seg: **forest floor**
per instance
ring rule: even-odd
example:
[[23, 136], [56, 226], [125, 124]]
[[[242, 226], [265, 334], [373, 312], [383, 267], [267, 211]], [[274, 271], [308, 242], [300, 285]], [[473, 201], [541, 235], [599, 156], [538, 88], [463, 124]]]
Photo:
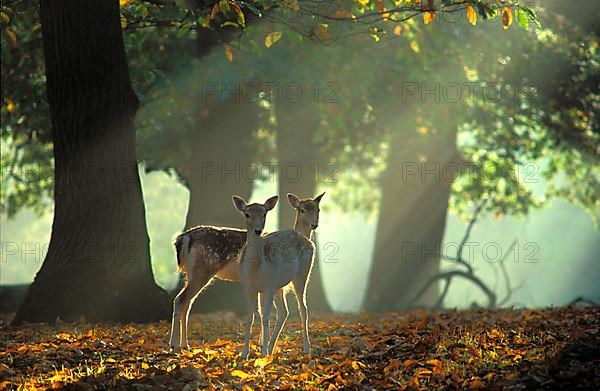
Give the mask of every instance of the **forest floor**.
[[[62, 388], [80, 390], [94, 389], [189, 390], [210, 388], [246, 390], [255, 389], [470, 389], [600, 389], [600, 307], [567, 307], [546, 309], [449, 311], [430, 313], [419, 311], [403, 314], [392, 313], [380, 315], [367, 314], [314, 317], [310, 324], [313, 347], [312, 355], [302, 355], [298, 319], [292, 316], [282, 335], [278, 351], [272, 357], [260, 358], [255, 345], [250, 360], [242, 361], [238, 358], [243, 338], [240, 320], [232, 315], [192, 316], [190, 330], [191, 350], [177, 355], [167, 353], [168, 322], [144, 325], [75, 324], [0, 326], [0, 389]], [[254, 340], [258, 340], [258, 327], [255, 323]]]

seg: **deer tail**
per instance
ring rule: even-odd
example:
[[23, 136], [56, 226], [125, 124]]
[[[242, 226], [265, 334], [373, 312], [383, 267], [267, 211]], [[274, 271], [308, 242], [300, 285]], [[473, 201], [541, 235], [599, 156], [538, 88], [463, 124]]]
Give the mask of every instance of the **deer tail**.
[[177, 263], [178, 267], [177, 271], [180, 273], [184, 273], [185, 271], [186, 257], [188, 256], [190, 249], [191, 238], [188, 234], [184, 234], [179, 236], [176, 240], [175, 244], [177, 255]]

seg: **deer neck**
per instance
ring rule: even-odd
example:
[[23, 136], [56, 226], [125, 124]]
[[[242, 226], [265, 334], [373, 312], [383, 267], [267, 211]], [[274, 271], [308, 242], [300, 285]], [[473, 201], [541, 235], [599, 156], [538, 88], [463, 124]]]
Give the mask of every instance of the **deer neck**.
[[263, 244], [264, 243], [264, 239], [259, 235], [258, 235], [251, 230], [247, 230], [247, 237], [246, 239], [247, 243], [259, 244]]
[[294, 230], [300, 233], [310, 240], [311, 238], [312, 230], [310, 226], [305, 226], [301, 221], [299, 218], [298, 214], [296, 214], [296, 217], [294, 226]]
[[246, 257], [254, 258], [257, 257], [259, 258], [254, 260], [259, 262], [264, 256], [264, 238], [250, 230], [247, 231], [246, 246]]

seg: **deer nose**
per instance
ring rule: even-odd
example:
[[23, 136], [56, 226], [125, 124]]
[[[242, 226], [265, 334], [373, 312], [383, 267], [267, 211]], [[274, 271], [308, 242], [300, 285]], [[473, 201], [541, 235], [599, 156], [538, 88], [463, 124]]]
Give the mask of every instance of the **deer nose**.
[[318, 228], [318, 224], [312, 224], [312, 229], [314, 230]]
[[260, 235], [262, 233], [262, 229], [254, 229], [255, 234]]

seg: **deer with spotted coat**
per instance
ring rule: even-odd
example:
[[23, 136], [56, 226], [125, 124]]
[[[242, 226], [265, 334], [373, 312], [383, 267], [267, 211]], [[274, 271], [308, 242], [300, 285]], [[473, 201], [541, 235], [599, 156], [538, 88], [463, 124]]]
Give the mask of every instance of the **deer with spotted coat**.
[[[185, 231], [176, 238], [175, 245], [177, 254], [178, 270], [186, 275], [184, 286], [174, 300], [174, 306], [170, 342], [170, 349], [175, 352], [189, 348], [187, 338], [188, 315], [194, 301], [213, 278], [230, 281], [240, 281], [239, 257], [246, 241], [246, 231], [241, 229], [206, 226], [198, 226]], [[288, 201], [296, 211], [294, 229], [310, 239], [313, 231], [319, 226], [319, 204], [325, 192], [314, 198], [300, 199], [295, 194], [287, 193]], [[312, 260], [309, 265], [301, 265], [301, 275], [303, 280], [294, 291], [298, 300], [300, 314], [305, 314], [303, 318], [307, 320], [306, 311], [306, 290], [312, 266]], [[286, 292], [282, 289], [275, 294], [275, 304], [277, 311], [277, 323], [274, 334], [278, 336], [288, 316], [288, 310], [285, 296]], [[310, 343], [303, 327], [303, 336], [305, 335], [304, 351], [310, 353]]]

